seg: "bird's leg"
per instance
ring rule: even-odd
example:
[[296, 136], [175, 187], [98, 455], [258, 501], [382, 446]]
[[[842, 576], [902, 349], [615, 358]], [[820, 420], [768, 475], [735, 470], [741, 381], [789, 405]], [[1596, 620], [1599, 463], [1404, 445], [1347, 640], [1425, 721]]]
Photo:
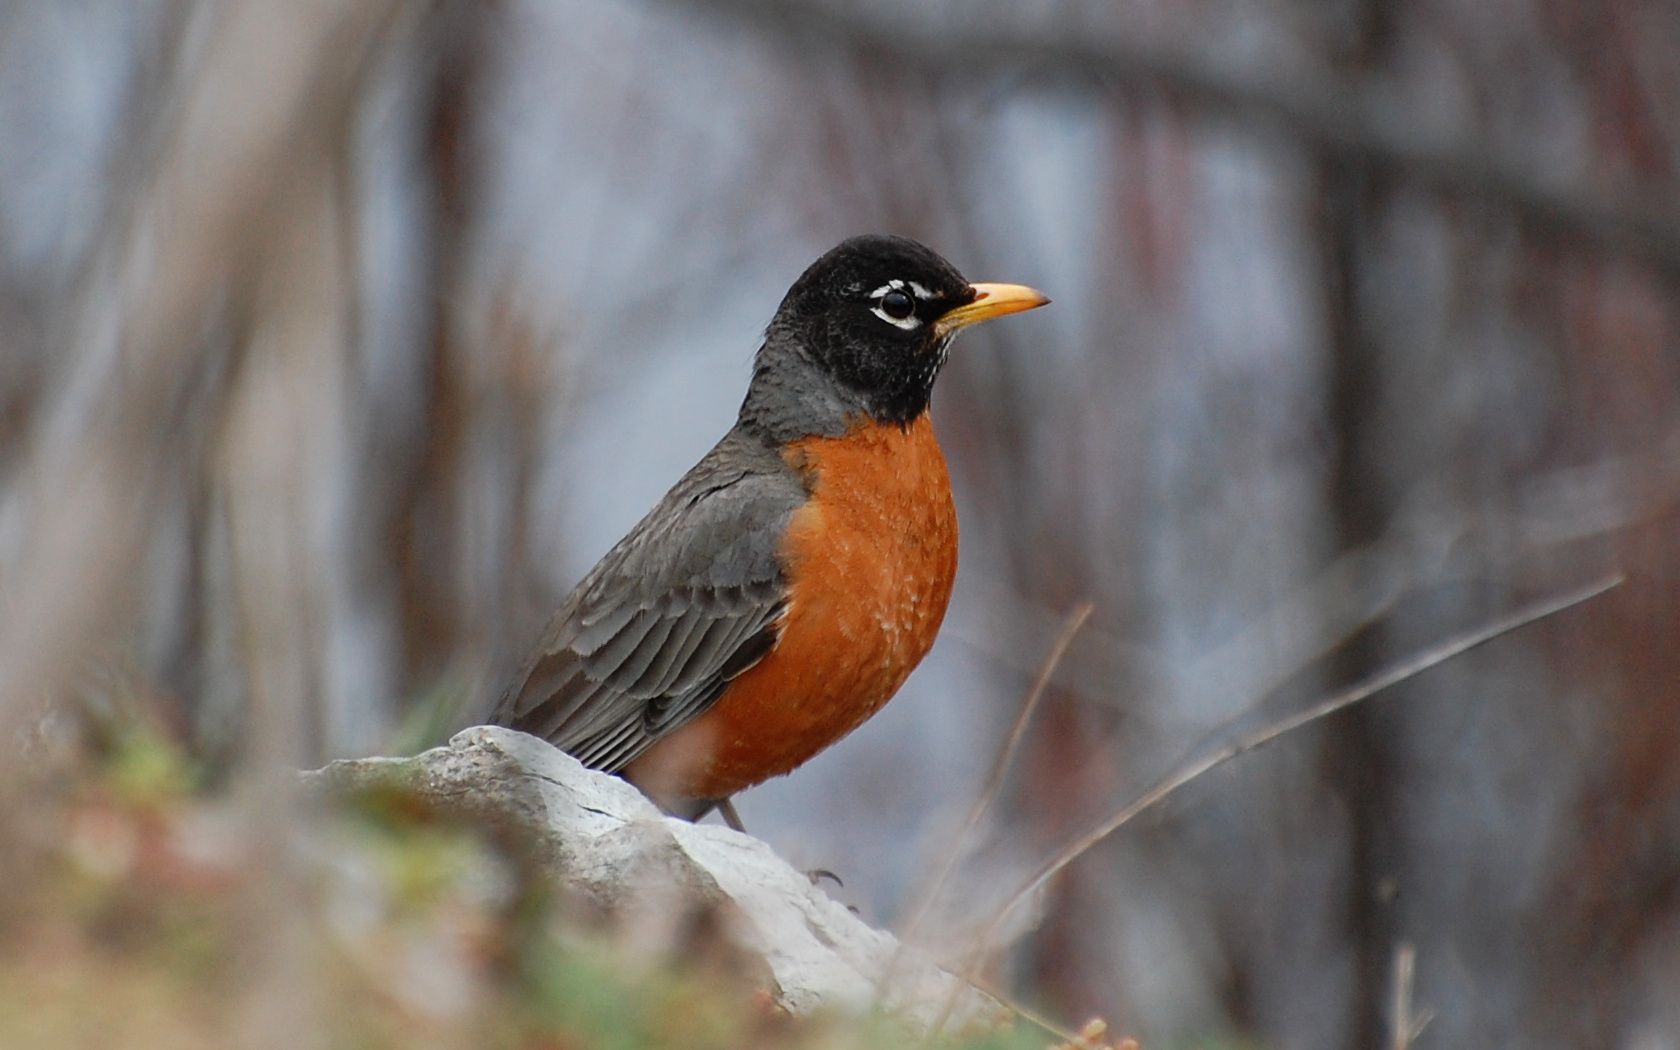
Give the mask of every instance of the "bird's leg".
[[[726, 824], [735, 831], [747, 833], [730, 797], [714, 801], [713, 805]], [[813, 885], [818, 885], [825, 879], [832, 881], [837, 888], [843, 888], [843, 883], [840, 877], [828, 869], [819, 868], [803, 872]]]
[[727, 825], [737, 832], [746, 833], [746, 830], [730, 798], [725, 797], [715, 803], [717, 810]]

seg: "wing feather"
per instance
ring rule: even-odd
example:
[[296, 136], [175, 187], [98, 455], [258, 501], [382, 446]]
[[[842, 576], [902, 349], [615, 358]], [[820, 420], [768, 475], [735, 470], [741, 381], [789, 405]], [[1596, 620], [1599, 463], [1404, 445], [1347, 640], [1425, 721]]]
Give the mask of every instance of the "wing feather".
[[731, 679], [747, 670], [773, 648], [787, 601], [787, 582], [778, 551], [789, 518], [807, 497], [801, 480], [774, 451], [748, 435], [733, 430], [579, 583], [495, 712], [493, 720], [544, 737], [592, 767], [618, 772], [664, 735], [687, 723], [715, 702]]
[[703, 609], [692, 605], [676, 621], [656, 657], [636, 680], [627, 686], [628, 690], [638, 695], [659, 696], [669, 691], [681, 677], [681, 673], [698, 648], [710, 624]]

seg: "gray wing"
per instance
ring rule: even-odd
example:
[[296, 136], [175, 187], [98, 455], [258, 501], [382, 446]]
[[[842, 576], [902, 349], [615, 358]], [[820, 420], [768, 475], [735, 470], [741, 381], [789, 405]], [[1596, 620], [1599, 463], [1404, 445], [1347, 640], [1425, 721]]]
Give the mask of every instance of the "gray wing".
[[617, 773], [661, 737], [699, 715], [719, 697], [730, 680], [752, 666], [774, 646], [789, 587], [777, 553], [789, 518], [806, 498], [799, 476], [759, 440], [733, 430], [579, 583], [497, 709], [492, 720], [547, 739], [591, 767]]

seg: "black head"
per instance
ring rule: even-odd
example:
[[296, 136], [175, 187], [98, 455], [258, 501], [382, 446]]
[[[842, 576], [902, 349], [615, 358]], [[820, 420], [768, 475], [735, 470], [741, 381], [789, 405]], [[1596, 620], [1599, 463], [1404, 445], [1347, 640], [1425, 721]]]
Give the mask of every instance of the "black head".
[[[813, 263], [789, 289], [770, 324], [755, 367], [753, 388], [743, 409], [744, 420], [755, 407], [782, 417], [804, 410], [817, 417], [865, 415], [876, 422], [906, 424], [924, 412], [956, 331], [976, 321], [1041, 305], [1049, 300], [1019, 285], [971, 285], [947, 260], [915, 241], [897, 236], [869, 235], [847, 239]], [[831, 432], [837, 422], [831, 418], [813, 418], [808, 433]]]

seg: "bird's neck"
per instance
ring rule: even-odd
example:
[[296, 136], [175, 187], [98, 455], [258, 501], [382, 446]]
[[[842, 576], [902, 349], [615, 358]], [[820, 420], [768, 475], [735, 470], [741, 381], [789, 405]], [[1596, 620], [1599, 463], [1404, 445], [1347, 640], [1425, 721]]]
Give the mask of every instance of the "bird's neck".
[[761, 352], [755, 357], [753, 376], [739, 414], [739, 426], [776, 445], [812, 436], [838, 437], [846, 433], [867, 410], [863, 402], [822, 372], [818, 365], [804, 355], [783, 349], [778, 352]]
[[809, 437], [840, 437], [866, 422], [907, 426], [928, 411], [927, 391], [916, 391], [913, 396], [872, 395], [852, 388], [834, 378], [806, 354], [783, 347], [769, 353], [762, 349], [755, 359], [752, 379], [739, 414], [738, 425], [776, 445]]

